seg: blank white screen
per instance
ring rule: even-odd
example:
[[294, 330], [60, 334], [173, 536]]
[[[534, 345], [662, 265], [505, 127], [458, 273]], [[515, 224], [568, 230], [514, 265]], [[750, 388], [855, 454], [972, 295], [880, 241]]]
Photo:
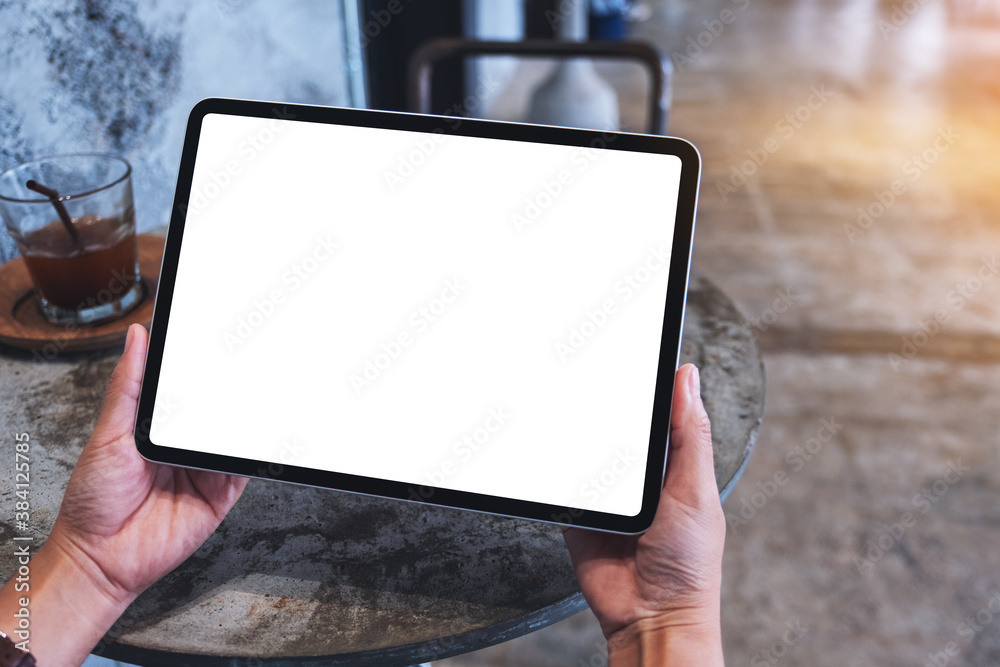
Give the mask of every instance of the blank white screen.
[[631, 516], [640, 509], [681, 162], [674, 156], [211, 114], [203, 120], [158, 387], [150, 440], [160, 445]]

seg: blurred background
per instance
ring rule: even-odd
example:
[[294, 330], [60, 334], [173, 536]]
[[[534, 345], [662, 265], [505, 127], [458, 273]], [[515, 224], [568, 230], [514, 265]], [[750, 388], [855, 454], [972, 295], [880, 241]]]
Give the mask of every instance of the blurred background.
[[[648, 0], [592, 5], [590, 27], [599, 37], [648, 41], [667, 58], [673, 81], [668, 133], [694, 142], [704, 159], [694, 266], [726, 291], [745, 314], [762, 350], [768, 378], [767, 408], [755, 451], [725, 507], [729, 525], [724, 566], [722, 624], [728, 665], [1000, 665], [1000, 263], [1000, 2], [993, 0]], [[512, 40], [553, 37], [559, 26], [544, 17], [559, 5], [511, 0], [400, 0], [386, 21], [387, 2], [221, 0], [176, 2], [9, 0], [0, 4], [0, 170], [49, 153], [97, 150], [117, 153], [132, 161], [139, 232], [164, 226], [168, 219], [187, 112], [203, 96], [228, 96], [313, 104], [406, 109], [406, 67], [418, 43], [435, 36]], [[548, 61], [493, 57], [437, 67], [430, 110], [524, 121], [535, 92], [556, 65]], [[553, 626], [484, 651], [435, 663], [441, 665], [605, 665], [602, 636], [591, 614], [585, 612]], [[646, 131], [649, 78], [637, 64], [597, 62], [600, 88], [613, 88], [622, 129]], [[17, 252], [0, 231], [0, 261]]]

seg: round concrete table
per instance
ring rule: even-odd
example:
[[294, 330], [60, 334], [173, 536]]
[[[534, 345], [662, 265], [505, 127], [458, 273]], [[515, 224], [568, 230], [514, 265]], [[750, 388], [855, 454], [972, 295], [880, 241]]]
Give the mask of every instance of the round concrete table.
[[[585, 609], [559, 527], [258, 480], [252, 480], [238, 504], [211, 538], [190, 559], [138, 598], [94, 653], [140, 665], [410, 665], [472, 651], [537, 630]], [[0, 434], [12, 443], [13, 433], [28, 432], [31, 438], [32, 554], [50, 532], [67, 479], [95, 422], [106, 384], [121, 349], [61, 356], [50, 362], [35, 362], [29, 354], [0, 345]], [[691, 285], [682, 358], [701, 367], [704, 399], [713, 424], [717, 481], [723, 498], [735, 483], [752, 449], [764, 409], [764, 375], [759, 353], [748, 326], [727, 298], [708, 281], [696, 277]], [[14, 502], [13, 472], [0, 478], [0, 535], [4, 544], [12, 544]], [[6, 581], [17, 570], [12, 548], [0, 555], [0, 575]]]

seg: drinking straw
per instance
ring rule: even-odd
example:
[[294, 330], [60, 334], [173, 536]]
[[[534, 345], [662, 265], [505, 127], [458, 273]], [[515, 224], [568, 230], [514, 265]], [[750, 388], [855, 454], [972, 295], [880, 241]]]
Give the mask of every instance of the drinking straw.
[[29, 180], [25, 183], [27, 188], [48, 197], [55, 208], [62, 223], [73, 240], [78, 249], [82, 250], [82, 248], [77, 232], [73, 226], [72, 220], [60, 198], [59, 194], [56, 190], [47, 187], [33, 180]]

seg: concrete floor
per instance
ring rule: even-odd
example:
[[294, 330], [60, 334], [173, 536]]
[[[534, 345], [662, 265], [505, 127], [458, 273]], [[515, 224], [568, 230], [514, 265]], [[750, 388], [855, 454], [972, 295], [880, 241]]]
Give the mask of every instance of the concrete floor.
[[[1000, 665], [1000, 357], [1000, 219], [1000, 3], [995, 0], [701, 0], [697, 2], [657, 1], [650, 20], [633, 25], [634, 36], [686, 57], [676, 73], [671, 133], [693, 140], [705, 159], [694, 265], [721, 285], [757, 326], [768, 372], [768, 407], [754, 456], [725, 507], [730, 522], [724, 566], [722, 624], [728, 665]], [[476, 653], [435, 663], [438, 667], [603, 664], [600, 629], [589, 612], [518, 640]], [[802, 638], [788, 644], [783, 638], [789, 623], [809, 628]], [[767, 484], [779, 470], [789, 477], [785, 485]]]

